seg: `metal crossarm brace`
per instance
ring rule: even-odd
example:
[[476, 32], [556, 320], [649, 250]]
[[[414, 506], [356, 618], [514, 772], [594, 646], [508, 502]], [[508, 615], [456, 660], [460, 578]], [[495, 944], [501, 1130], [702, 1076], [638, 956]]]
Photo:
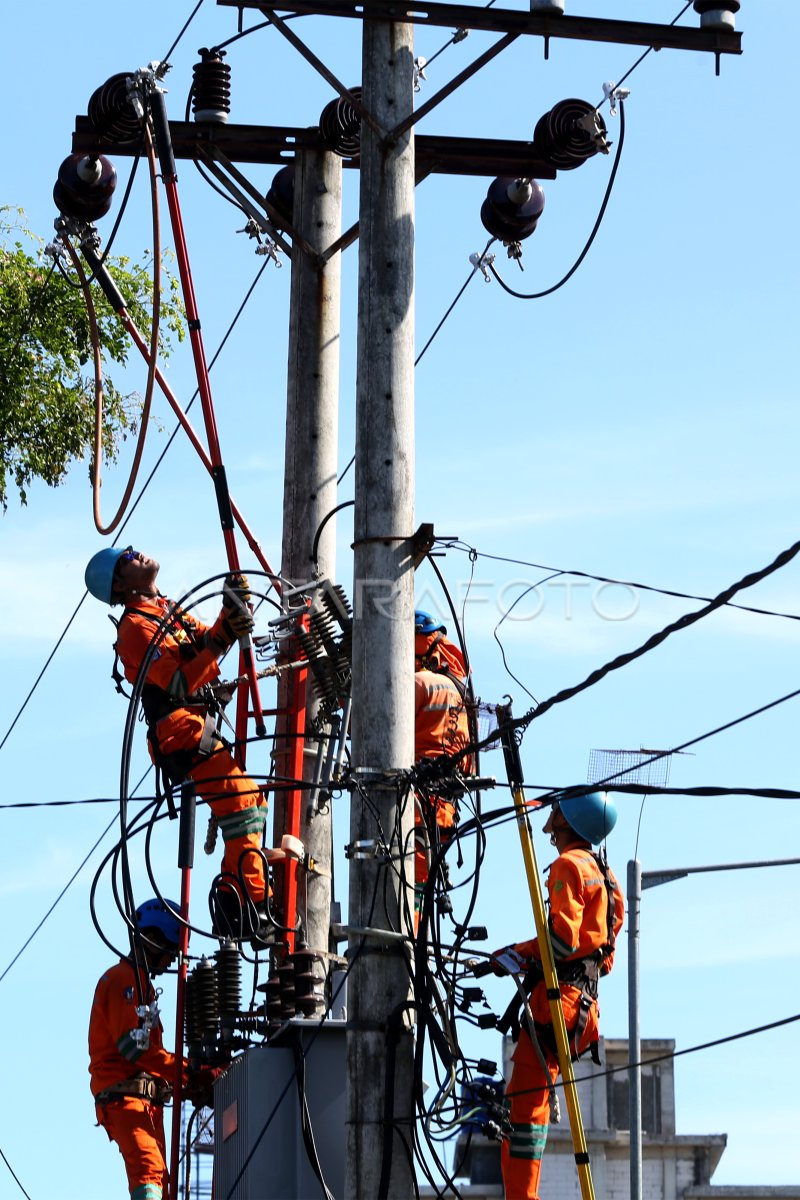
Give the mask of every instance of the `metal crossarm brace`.
[[[176, 159], [208, 159], [201, 152], [201, 148], [221, 162], [223, 156], [231, 162], [285, 165], [293, 161], [297, 152], [303, 149], [322, 150], [326, 148], [317, 128], [275, 127], [244, 124], [229, 124], [211, 129], [191, 122], [169, 121], [172, 153]], [[542, 180], [556, 179], [556, 169], [534, 154], [532, 141], [417, 134], [415, 138], [415, 161], [417, 182], [432, 172], [470, 176], [522, 175]], [[138, 153], [138, 143], [134, 141], [120, 143], [99, 134], [86, 116], [77, 115], [72, 140], [72, 151], [78, 153], [102, 153], [113, 156], [132, 157]], [[343, 166], [348, 169], [360, 167], [359, 159], [343, 159]]]
[[[661, 49], [693, 50], [718, 54], [741, 54], [741, 34], [734, 31], [709, 29], [645, 22], [550, 14], [443, 3], [387, 3], [383, 0], [318, 0], [317, 4], [296, 1], [281, 12], [308, 15], [323, 15], [508, 33], [574, 40], [636, 45]], [[219, 6], [241, 9], [252, 8], [262, 11], [264, 6], [259, 0], [216, 0]]]
[[579, 1178], [582, 1200], [595, 1200], [588, 1153], [558, 981], [529, 817], [529, 805], [525, 798], [523, 787], [523, 776], [518, 747], [511, 724], [511, 704], [497, 708], [497, 714], [508, 777], [512, 794], [536, 929], [544, 979], [546, 985], [566, 1106], [568, 1110], [574, 1155]]

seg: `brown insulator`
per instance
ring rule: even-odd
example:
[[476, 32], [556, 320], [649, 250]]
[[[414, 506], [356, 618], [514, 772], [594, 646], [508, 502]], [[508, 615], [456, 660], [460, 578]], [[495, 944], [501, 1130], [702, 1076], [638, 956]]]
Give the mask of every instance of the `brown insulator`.
[[573, 170], [600, 151], [608, 152], [608, 145], [605, 140], [606, 127], [601, 115], [591, 103], [578, 99], [571, 98], [559, 102], [539, 119], [534, 131], [533, 146], [533, 156], [541, 158], [559, 170]]
[[88, 106], [88, 117], [95, 130], [105, 139], [121, 144], [141, 139], [142, 134], [143, 116], [137, 109], [130, 86], [133, 77], [131, 73], [122, 72], [112, 76], [92, 94]]
[[222, 50], [203, 48], [198, 51], [202, 60], [193, 66], [192, 108], [195, 122], [226, 123], [230, 112], [230, 83], [231, 67], [222, 61], [226, 52]]
[[[324, 108], [319, 121], [320, 132], [323, 140], [328, 148], [341, 157], [358, 158], [360, 150], [361, 115], [348, 100], [338, 97]], [[351, 88], [350, 92], [354, 98], [361, 100], [361, 88]]]

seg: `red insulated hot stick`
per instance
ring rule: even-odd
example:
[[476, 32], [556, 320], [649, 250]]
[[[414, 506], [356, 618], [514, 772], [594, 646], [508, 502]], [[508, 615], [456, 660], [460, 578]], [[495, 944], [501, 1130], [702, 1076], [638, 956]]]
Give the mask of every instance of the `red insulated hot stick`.
[[[211, 470], [230, 571], [236, 573], [241, 570], [234, 535], [234, 524], [225, 470], [222, 460], [208, 372], [177, 190], [177, 175], [163, 93], [156, 88], [149, 97], [157, 151], [167, 198], [188, 325], [208, 443]], [[253, 644], [250, 635], [244, 635], [239, 642], [247, 676], [257, 736], [264, 737], [266, 730], [258, 688]]]

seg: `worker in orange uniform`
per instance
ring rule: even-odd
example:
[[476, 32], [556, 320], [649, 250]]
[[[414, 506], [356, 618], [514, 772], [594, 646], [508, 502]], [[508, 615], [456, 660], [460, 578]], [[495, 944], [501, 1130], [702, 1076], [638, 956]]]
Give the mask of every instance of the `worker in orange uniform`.
[[[415, 615], [415, 762], [458, 754], [470, 743], [470, 732], [466, 703], [467, 671], [461, 650], [446, 637], [446, 627], [424, 611], [416, 610]], [[429, 877], [430, 865], [441, 844], [450, 840], [457, 818], [456, 804], [445, 794], [439, 794], [435, 782], [431, 788], [418, 789], [415, 804], [415, 922], [418, 927], [425, 885]], [[458, 764], [462, 770], [469, 770], [469, 759]]]
[[[135, 910], [138, 935], [133, 938], [134, 951], [103, 974], [97, 985], [90, 1017], [89, 1042], [91, 1089], [95, 1099], [98, 1123], [118, 1146], [125, 1163], [131, 1200], [160, 1200], [168, 1195], [168, 1173], [163, 1116], [164, 1101], [170, 1098], [176, 1067], [175, 1056], [162, 1047], [162, 1029], [150, 978], [166, 971], [178, 955], [180, 924], [169, 908], [179, 909], [172, 903], [152, 898]], [[188, 1082], [188, 1073], [184, 1063], [183, 1082]], [[147, 1010], [144, 1017], [136, 1009]]]
[[[608, 866], [604, 851], [593, 851], [613, 829], [617, 819], [616, 806], [606, 793], [595, 792], [556, 801], [543, 828], [560, 854], [548, 870], [549, 917], [548, 926], [560, 988], [561, 1001], [573, 1060], [589, 1050], [596, 1063], [599, 1032], [598, 982], [613, 966], [615, 941], [624, 920], [624, 901], [618, 882]], [[495, 974], [525, 973], [525, 988], [531, 988], [526, 1014], [520, 1022], [511, 1078], [505, 1094], [510, 1101], [510, 1136], [502, 1145], [502, 1168], [506, 1200], [539, 1200], [538, 1184], [559, 1067], [547, 990], [542, 973], [537, 937], [496, 951], [492, 958]]]
[[216, 933], [236, 937], [251, 935], [256, 946], [269, 938], [270, 924], [267, 917], [265, 868], [261, 848], [267, 809], [262, 790], [242, 771], [218, 733], [214, 697], [208, 685], [219, 676], [219, 657], [253, 627], [248, 584], [245, 575], [228, 575], [223, 592], [223, 606], [215, 623], [208, 628], [159, 593], [156, 584], [160, 563], [129, 547], [124, 550], [107, 548], [92, 556], [84, 576], [88, 590], [104, 603], [125, 605], [114, 644], [128, 682], [135, 683], [144, 662], [149, 661], [141, 695], [151, 756], [172, 784], [192, 779], [200, 796], [207, 801], [223, 835], [222, 883], [217, 892]]

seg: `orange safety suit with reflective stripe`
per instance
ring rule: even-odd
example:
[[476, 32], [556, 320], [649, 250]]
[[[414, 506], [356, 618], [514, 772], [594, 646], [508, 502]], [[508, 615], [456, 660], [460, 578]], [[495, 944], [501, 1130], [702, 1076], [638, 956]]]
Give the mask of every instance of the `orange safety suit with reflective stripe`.
[[[175, 1056], [163, 1048], [161, 1021], [154, 1022], [149, 1034], [150, 1042], [148, 1049], [139, 1049], [132, 1034], [140, 1025], [137, 1009], [140, 993], [148, 1004], [156, 997], [145, 971], [139, 967], [138, 989], [133, 965], [129, 959], [122, 959], [102, 976], [96, 987], [89, 1024], [89, 1044], [91, 1088], [94, 1097], [100, 1096], [111, 1086], [145, 1073], [160, 1084], [171, 1085], [174, 1079]], [[112, 1095], [96, 1105], [98, 1124], [105, 1128], [109, 1138], [117, 1144], [124, 1161], [132, 1200], [160, 1200], [168, 1195], [168, 1173], [162, 1105], [141, 1096]], [[188, 1077], [184, 1063], [184, 1083]]]
[[[506, 1094], [510, 1101], [511, 1136], [502, 1145], [502, 1167], [506, 1200], [539, 1200], [538, 1184], [550, 1117], [549, 1088], [560, 1075], [546, 985], [542, 979], [533, 988], [527, 1005], [537, 1028], [537, 1039], [545, 1061], [545, 1070], [533, 1044], [526, 1023], [523, 1019], [518, 1044], [513, 1056], [513, 1070]], [[549, 902], [549, 930], [557, 969], [569, 973], [568, 965], [602, 952], [599, 975], [608, 974], [614, 962], [613, 942], [609, 942], [609, 896], [612, 904], [610, 927], [615, 939], [624, 920], [624, 901], [619, 884], [608, 867], [608, 888], [600, 866], [588, 843], [579, 842], [564, 849], [549, 869], [547, 883]], [[560, 983], [561, 1002], [574, 1059], [599, 1040], [599, 1008], [597, 999], [578, 984]], [[537, 937], [514, 945], [516, 952], [524, 958], [541, 961]], [[575, 1042], [576, 1027], [583, 1025]]]
[[[470, 741], [468, 716], [462, 691], [452, 678], [435, 670], [426, 668], [415, 671], [415, 761], [459, 753]], [[415, 908], [418, 919], [425, 884], [429, 878], [430, 862], [436, 851], [438, 842], [450, 840], [456, 817], [455, 805], [450, 801], [434, 794], [417, 793], [415, 807]]]
[[[200, 696], [195, 703], [193, 694], [220, 674], [217, 655], [207, 636], [208, 627], [178, 609], [153, 654], [146, 674], [146, 684], [155, 686], [163, 696], [165, 715], [149, 724], [161, 758], [185, 761], [179, 774], [195, 782], [198, 794], [209, 803], [225, 842], [221, 869], [229, 883], [241, 879], [250, 898], [257, 904], [265, 898], [265, 873], [260, 851], [268, 806], [261, 790], [240, 768], [221, 739], [215, 736], [210, 754], [200, 755], [199, 750], [208, 712]], [[144, 598], [134, 607], [126, 608], [119, 623], [116, 649], [128, 680], [134, 684], [151, 643], [172, 602], [163, 597]]]

